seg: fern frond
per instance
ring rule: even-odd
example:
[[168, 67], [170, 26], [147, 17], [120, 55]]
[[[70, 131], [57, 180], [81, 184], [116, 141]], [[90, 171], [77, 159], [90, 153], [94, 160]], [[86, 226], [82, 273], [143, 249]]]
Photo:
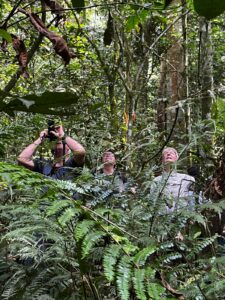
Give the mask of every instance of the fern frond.
[[148, 267], [146, 268], [145, 269], [145, 276], [147, 281], [149, 282], [149, 281], [154, 279], [155, 277], [156, 270], [151, 268], [152, 267]]
[[121, 250], [121, 246], [116, 244], [113, 244], [109, 246], [109, 247], [105, 252], [103, 260], [104, 273], [108, 281], [111, 282], [113, 281], [115, 275], [115, 271], [114, 268], [116, 264], [119, 254], [120, 256]]
[[153, 254], [157, 249], [156, 246], [150, 246], [148, 247], [143, 249], [136, 254], [134, 258], [134, 263], [139, 267], [144, 265], [149, 255]]
[[149, 283], [147, 286], [147, 291], [150, 298], [156, 300], [162, 300], [163, 298], [162, 294], [165, 292], [165, 288], [159, 284], [157, 283]]
[[77, 241], [81, 240], [90, 230], [91, 228], [95, 226], [95, 222], [92, 220], [84, 220], [80, 222], [79, 222], [76, 227], [75, 230], [75, 237]]
[[131, 280], [132, 272], [132, 268], [131, 264], [132, 260], [131, 258], [127, 256], [123, 256], [118, 265], [117, 270], [118, 273], [116, 281], [117, 283], [118, 291], [121, 297], [121, 300], [128, 300], [129, 298], [130, 293], [129, 292], [129, 285]]
[[81, 209], [73, 207], [74, 208], [68, 207], [70, 208], [65, 209], [58, 219], [60, 225], [64, 227], [67, 223], [71, 221], [74, 217], [79, 215], [81, 213]]
[[145, 275], [145, 269], [135, 269], [134, 272], [133, 281], [136, 294], [138, 299], [142, 300], [146, 300], [147, 299], [145, 293], [145, 287], [144, 283]]
[[106, 234], [105, 232], [101, 231], [95, 231], [86, 235], [82, 243], [82, 259], [83, 259], [89, 254], [96, 242], [102, 239]]
[[51, 204], [47, 209], [47, 216], [50, 216], [60, 212], [63, 209], [71, 205], [72, 203], [73, 205], [73, 201], [71, 200], [58, 200], [51, 203]]
[[173, 248], [174, 246], [173, 242], [167, 241], [169, 242], [165, 242], [160, 245], [159, 249], [164, 250]]
[[1, 296], [1, 299], [4, 300], [12, 299], [16, 299], [16, 296], [21, 287], [25, 284], [24, 280], [26, 276], [26, 274], [24, 270], [20, 270], [16, 272], [15, 272], [13, 276], [6, 282], [5, 287]]
[[197, 243], [196, 242], [193, 250], [192, 248], [192, 254], [189, 255], [193, 255], [193, 253], [197, 254], [199, 253], [208, 246], [213, 244], [218, 237], [220, 235], [216, 234], [214, 236], [207, 238], [205, 238], [201, 241]]
[[162, 261], [167, 264], [168, 264], [175, 260], [182, 258], [182, 255], [180, 253], [174, 252], [172, 253], [171, 253], [162, 258]]
[[182, 210], [181, 213], [182, 217], [184, 217], [188, 219], [188, 218], [192, 220], [192, 222], [195, 222], [200, 224], [204, 226], [205, 228], [206, 226], [206, 220], [200, 213], [192, 211], [186, 210]]

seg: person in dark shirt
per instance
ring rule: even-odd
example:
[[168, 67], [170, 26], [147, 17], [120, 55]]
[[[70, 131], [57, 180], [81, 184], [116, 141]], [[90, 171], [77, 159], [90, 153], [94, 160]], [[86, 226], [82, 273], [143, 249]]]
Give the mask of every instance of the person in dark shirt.
[[[72, 180], [75, 175], [75, 171], [77, 167], [83, 167], [86, 152], [83, 146], [77, 141], [70, 137], [66, 135], [61, 124], [60, 123], [53, 126], [52, 130], [46, 129], [40, 132], [39, 138], [25, 148], [19, 155], [17, 159], [20, 164], [29, 169], [47, 176], [49, 176], [55, 179], [66, 180]], [[34, 154], [39, 146], [49, 137], [50, 134], [53, 139], [55, 144], [52, 150], [54, 157], [53, 161], [39, 158], [40, 159], [33, 159]], [[69, 152], [72, 152], [72, 155], [69, 155]]]
[[106, 178], [107, 178], [109, 182], [113, 183], [114, 188], [114, 192], [121, 193], [125, 190], [125, 186], [126, 180], [125, 176], [120, 172], [116, 170], [116, 158], [113, 152], [109, 151], [105, 151], [102, 156], [102, 167], [100, 171], [100, 175], [101, 174]]
[[[73, 180], [74, 177], [76, 177], [77, 173], [76, 169], [83, 166], [86, 152], [83, 146], [77, 141], [70, 137], [66, 135], [60, 122], [54, 123], [53, 121], [54, 127], [53, 125], [47, 129], [40, 132], [39, 138], [25, 148], [19, 155], [17, 159], [19, 163], [28, 169], [56, 179], [63, 180]], [[50, 145], [54, 144], [52, 151], [54, 157], [53, 161], [40, 158], [34, 159], [34, 155], [37, 149], [46, 139], [52, 141]], [[50, 239], [45, 240], [41, 239], [42, 233], [39, 234], [35, 234], [38, 242], [37, 245], [42, 248], [43, 251], [49, 247], [55, 242]], [[34, 261], [33, 257], [21, 258], [20, 256], [17, 260], [18, 263], [28, 266], [32, 265]], [[75, 200], [79, 199], [79, 195], [75, 190], [72, 197]], [[47, 192], [48, 188], [43, 185], [43, 193]], [[72, 154], [71, 156], [70, 151]]]

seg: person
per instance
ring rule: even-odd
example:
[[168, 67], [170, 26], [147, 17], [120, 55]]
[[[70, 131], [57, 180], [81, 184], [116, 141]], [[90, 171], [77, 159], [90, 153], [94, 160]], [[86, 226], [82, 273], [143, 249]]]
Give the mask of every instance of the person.
[[194, 177], [186, 174], [176, 172], [172, 167], [177, 161], [179, 157], [177, 152], [175, 148], [168, 147], [163, 150], [162, 155], [162, 161], [164, 168], [162, 175], [156, 177], [153, 181], [153, 183], [151, 188], [151, 192], [156, 191], [156, 187], [158, 187], [158, 193], [164, 195], [164, 199], [166, 208], [165, 208], [167, 212], [171, 212], [180, 208], [189, 206], [190, 207], [194, 206], [193, 199], [193, 185], [195, 181]]
[[115, 154], [111, 151], [106, 150], [102, 155], [102, 163], [101, 168], [99, 173], [103, 175], [103, 177], [108, 179], [108, 181], [112, 183], [114, 187], [114, 192], [122, 193], [125, 189], [126, 178], [125, 177], [122, 173], [117, 171], [116, 168], [116, 159]]
[[[41, 131], [39, 137], [33, 142], [24, 149], [19, 155], [17, 159], [18, 163], [31, 170], [56, 179], [65, 180], [72, 180], [76, 174], [75, 173], [77, 167], [81, 167], [84, 165], [84, 161], [86, 152], [84, 147], [80, 143], [69, 136], [66, 135], [63, 128], [61, 123], [57, 122], [49, 128]], [[47, 160], [42, 158], [38, 158], [34, 159], [33, 157], [35, 153], [39, 146], [43, 144], [47, 139], [52, 140], [51, 144], [55, 144], [52, 150], [54, 157], [53, 161]], [[72, 155], [69, 154], [72, 152]]]

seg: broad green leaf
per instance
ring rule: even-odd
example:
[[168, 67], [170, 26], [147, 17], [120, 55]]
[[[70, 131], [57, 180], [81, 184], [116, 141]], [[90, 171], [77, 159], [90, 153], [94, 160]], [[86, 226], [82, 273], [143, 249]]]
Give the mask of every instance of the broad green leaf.
[[202, 234], [201, 231], [199, 231], [195, 233], [193, 237], [193, 239], [196, 239], [197, 238]]
[[12, 37], [11, 36], [6, 30], [2, 29], [0, 29], [0, 36], [4, 38], [6, 41], [11, 42], [12, 41]]
[[138, 24], [139, 20], [138, 16], [136, 15], [132, 15], [134, 16], [129, 16], [126, 23], [126, 30], [129, 31], [130, 31]]
[[134, 15], [129, 16], [128, 18], [125, 26], [127, 31], [130, 31], [138, 25], [138, 23], [143, 23], [145, 20], [149, 15], [149, 11], [144, 9], [141, 12], [137, 13]]
[[21, 97], [18, 97], [14, 99], [7, 104], [2, 107], [2, 111], [8, 112], [11, 111], [21, 111], [39, 113], [45, 114], [60, 115], [68, 115], [75, 114], [73, 110], [68, 111], [57, 108], [63, 107], [61, 108], [67, 107], [73, 104], [76, 104], [78, 100], [78, 95], [66, 92], [51, 92], [47, 91], [40, 95], [33, 94]]
[[218, 16], [224, 12], [225, 10], [225, 1], [223, 0], [194, 0], [194, 8], [197, 13], [201, 16], [203, 16], [207, 18], [209, 20], [214, 18]]
[[85, 8], [85, 1], [83, 0], [72, 0], [72, 4], [74, 8], [75, 8], [78, 13], [80, 13], [83, 9], [84, 6]]

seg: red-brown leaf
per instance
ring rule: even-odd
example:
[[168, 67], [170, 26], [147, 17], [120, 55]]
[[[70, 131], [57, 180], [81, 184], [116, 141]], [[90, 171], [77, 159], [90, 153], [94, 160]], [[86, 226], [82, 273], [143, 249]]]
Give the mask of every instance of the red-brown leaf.
[[23, 41], [21, 40], [16, 36], [12, 34], [11, 33], [12, 39], [13, 47], [16, 52], [17, 56], [17, 61], [18, 59], [19, 64], [22, 74], [26, 79], [27, 77], [28, 79], [29, 75], [27, 71], [28, 59], [28, 54], [26, 48], [26, 47]]
[[75, 55], [71, 52], [69, 51], [68, 46], [66, 42], [63, 38], [59, 36], [55, 33], [48, 30], [48, 29], [45, 25], [37, 15], [33, 13], [29, 13], [25, 11], [26, 10], [20, 8], [19, 11], [25, 14], [29, 17], [31, 22], [36, 29], [50, 40], [53, 44], [55, 52], [62, 57], [66, 65], [69, 63], [71, 58], [75, 57]]

